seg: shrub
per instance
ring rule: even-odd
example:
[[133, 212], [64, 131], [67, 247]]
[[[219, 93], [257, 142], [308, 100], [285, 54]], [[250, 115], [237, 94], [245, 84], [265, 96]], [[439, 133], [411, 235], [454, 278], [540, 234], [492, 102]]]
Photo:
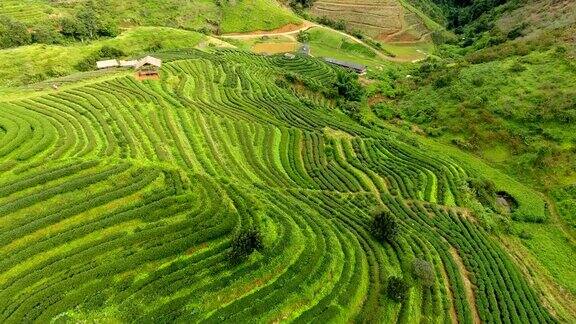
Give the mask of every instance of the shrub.
[[496, 196], [496, 187], [493, 181], [483, 178], [472, 178], [468, 180], [468, 185], [480, 202], [481, 203], [486, 206], [493, 206]]
[[361, 101], [365, 94], [365, 91], [358, 80], [358, 75], [354, 73], [340, 70], [337, 75], [337, 80], [334, 85], [337, 90], [339, 94], [349, 101]]
[[393, 276], [389, 278], [386, 291], [389, 298], [397, 302], [401, 302], [405, 301], [408, 295], [409, 290], [410, 286], [403, 278]]
[[243, 261], [255, 251], [261, 251], [263, 248], [262, 237], [260, 231], [256, 229], [252, 228], [251, 229], [243, 230], [232, 240], [232, 248], [228, 255], [229, 259], [232, 263], [239, 263]]
[[527, 231], [526, 230], [522, 230], [518, 235], [521, 239], [528, 240], [533, 238], [533, 235]]
[[309, 42], [310, 38], [310, 34], [308, 32], [304, 31], [299, 31], [297, 35], [297, 38], [298, 42], [305, 43]]
[[312, 6], [315, 0], [291, 0], [290, 3], [290, 5], [294, 8], [308, 8]]
[[119, 58], [125, 56], [125, 53], [121, 50], [117, 48], [109, 46], [103, 46], [102, 48], [86, 57], [76, 65], [76, 68], [81, 71], [88, 71], [94, 69], [97, 61], [104, 59], [114, 59]]
[[12, 19], [8, 17], [0, 16], [0, 48], [6, 48], [20, 46], [32, 43], [31, 42], [31, 36], [28, 31], [26, 25], [16, 20]]
[[352, 101], [340, 100], [339, 102], [338, 100], [338, 105], [343, 112], [344, 112], [353, 119], [357, 121], [359, 121], [361, 117], [360, 112], [360, 103], [358, 102]]
[[288, 89], [290, 88], [290, 85], [285, 79], [279, 78], [275, 80], [275, 83], [279, 88]]
[[384, 242], [388, 242], [390, 243], [395, 241], [398, 235], [399, 231], [399, 225], [390, 212], [387, 211], [377, 212], [372, 221], [371, 228], [372, 235], [379, 241], [383, 243]]
[[373, 106], [372, 109], [376, 115], [378, 117], [385, 120], [390, 120], [396, 117], [399, 117], [395, 110], [388, 104], [384, 102], [382, 102]]
[[44, 24], [35, 26], [32, 30], [31, 37], [33, 43], [50, 44], [55, 44], [60, 43], [60, 35], [54, 27], [54, 26]]
[[510, 71], [515, 73], [519, 73], [525, 71], [526, 69], [526, 67], [522, 64], [520, 62], [516, 62], [510, 67]]
[[418, 258], [413, 260], [413, 272], [415, 276], [421, 280], [424, 286], [429, 287], [433, 286], [435, 276], [433, 267], [430, 262]]
[[346, 24], [343, 20], [335, 21], [325, 16], [318, 18], [317, 21], [320, 24], [325, 25], [334, 29], [343, 31], [346, 30]]

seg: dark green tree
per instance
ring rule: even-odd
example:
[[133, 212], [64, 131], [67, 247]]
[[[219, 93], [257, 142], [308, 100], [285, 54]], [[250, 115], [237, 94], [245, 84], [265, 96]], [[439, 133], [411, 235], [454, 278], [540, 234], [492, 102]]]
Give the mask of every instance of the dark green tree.
[[339, 95], [340, 95], [349, 101], [361, 101], [364, 96], [364, 89], [358, 80], [358, 75], [354, 73], [342, 70], [338, 70], [337, 79], [334, 85], [338, 91]]
[[398, 302], [402, 302], [406, 300], [410, 287], [408, 283], [403, 278], [399, 277], [393, 277], [388, 278], [387, 289], [386, 287], [387, 296], [394, 301]]
[[399, 226], [397, 222], [390, 212], [387, 211], [377, 212], [372, 221], [370, 231], [371, 229], [372, 234], [378, 241], [382, 243], [387, 242], [391, 243], [395, 241], [398, 235], [399, 231]]
[[77, 13], [76, 18], [83, 27], [82, 29], [85, 33], [86, 38], [90, 39], [94, 39], [98, 36], [98, 32], [100, 28], [100, 18], [97, 14], [92, 8], [88, 7], [84, 7]]
[[84, 24], [79, 21], [76, 17], [64, 17], [60, 19], [60, 32], [63, 36], [79, 40], [85, 40], [88, 36], [88, 32], [85, 28]]
[[308, 43], [310, 39], [310, 34], [308, 32], [304, 31], [300, 31], [299, 33], [298, 31], [297, 38], [298, 42], [303, 43]]
[[53, 25], [49, 24], [40, 24], [33, 27], [31, 35], [33, 43], [50, 44], [56, 44], [60, 43], [61, 36]]
[[100, 13], [103, 9], [93, 2], [91, 1], [85, 4], [73, 17], [65, 17], [60, 20], [61, 34], [67, 37], [82, 41], [95, 39], [99, 37], [113, 37], [118, 35], [119, 31], [117, 24], [111, 19], [105, 19]]
[[246, 259], [255, 251], [260, 251], [263, 249], [263, 245], [262, 236], [259, 230], [254, 228], [249, 228], [251, 229], [243, 230], [235, 237], [234, 237], [231, 244], [232, 248], [228, 255], [229, 259], [232, 263], [239, 263]]

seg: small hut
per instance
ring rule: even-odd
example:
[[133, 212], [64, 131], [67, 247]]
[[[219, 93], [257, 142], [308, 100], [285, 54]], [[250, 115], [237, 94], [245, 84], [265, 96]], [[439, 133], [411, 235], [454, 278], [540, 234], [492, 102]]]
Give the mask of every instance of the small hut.
[[96, 62], [97, 68], [100, 69], [105, 69], [119, 66], [119, 62], [115, 59], [111, 59], [113, 60], [105, 60]]
[[138, 62], [134, 67], [138, 72], [139, 77], [153, 77], [159, 75], [159, 70], [161, 66], [162, 62], [161, 60], [150, 56], [148, 56], [138, 61]]

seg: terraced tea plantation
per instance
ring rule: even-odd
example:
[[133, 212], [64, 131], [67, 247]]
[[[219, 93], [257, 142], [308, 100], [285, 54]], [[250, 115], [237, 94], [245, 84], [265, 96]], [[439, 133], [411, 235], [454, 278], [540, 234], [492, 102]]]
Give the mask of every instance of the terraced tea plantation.
[[341, 21], [345, 22], [348, 29], [363, 32], [367, 35], [376, 39], [387, 42], [403, 42], [424, 41], [430, 32], [430, 28], [423, 19], [423, 18], [416, 13], [416, 9], [409, 7], [406, 3], [396, 0], [316, 0], [311, 9], [312, 14], [319, 17], [327, 17], [335, 21]]
[[[314, 58], [264, 57], [236, 51], [203, 52], [192, 51], [174, 56], [162, 68], [160, 81], [137, 81], [129, 75], [19, 100], [0, 102], [0, 322], [7, 323], [93, 320], [143, 323], [184, 322], [328, 322], [471, 323], [482, 322], [544, 323], [556, 321], [543, 306], [539, 296], [501, 247], [477, 223], [466, 207], [462, 188], [475, 171], [444, 156], [408, 143], [387, 130], [363, 127], [332, 107], [324, 98], [311, 95], [305, 103], [291, 91], [277, 86], [276, 78], [288, 70], [311, 82], [326, 83], [336, 79], [336, 70]], [[255, 227], [262, 231], [264, 248], [239, 264], [231, 264], [227, 257], [233, 237], [242, 230]], [[378, 243], [370, 233], [371, 212], [377, 207], [389, 210], [400, 225], [400, 237], [392, 244]], [[386, 284], [390, 276], [402, 276], [411, 284], [406, 302], [398, 303], [386, 296]], [[433, 276], [427, 284], [412, 275], [415, 258], [432, 264]], [[518, 197], [521, 212], [539, 211]]]

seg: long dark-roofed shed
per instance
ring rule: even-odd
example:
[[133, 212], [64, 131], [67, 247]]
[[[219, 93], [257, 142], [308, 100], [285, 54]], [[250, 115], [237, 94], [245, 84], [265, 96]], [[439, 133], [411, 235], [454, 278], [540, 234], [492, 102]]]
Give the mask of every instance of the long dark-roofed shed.
[[325, 58], [324, 60], [328, 63], [342, 67], [347, 69], [352, 70], [359, 74], [365, 74], [366, 72], [366, 66], [359, 64], [351, 62], [347, 62], [331, 58]]

